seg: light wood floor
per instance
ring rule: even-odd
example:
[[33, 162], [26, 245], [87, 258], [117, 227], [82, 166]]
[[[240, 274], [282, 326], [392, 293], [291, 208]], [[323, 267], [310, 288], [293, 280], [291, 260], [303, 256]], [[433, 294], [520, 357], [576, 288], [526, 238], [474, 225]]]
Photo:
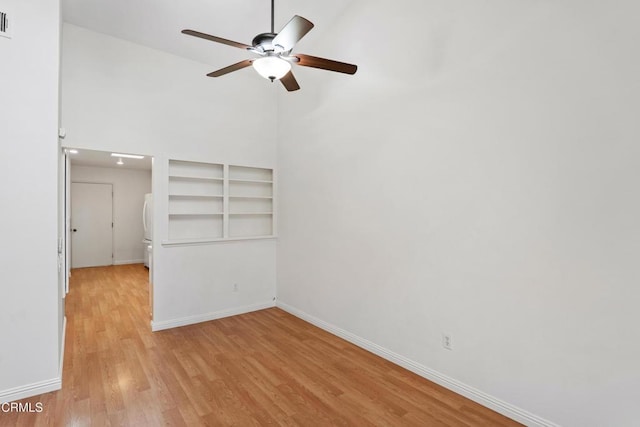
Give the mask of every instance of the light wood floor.
[[348, 343], [278, 309], [271, 309], [186, 327], [154, 333], [149, 331], [147, 271], [141, 264], [74, 270], [66, 310], [68, 320], [62, 390], [21, 401], [44, 404], [43, 413], [0, 413], [0, 426], [86, 426], [111, 426], [286, 425], [315, 426], [335, 425], [358, 426], [380, 425], [393, 426], [510, 426], [519, 424]]

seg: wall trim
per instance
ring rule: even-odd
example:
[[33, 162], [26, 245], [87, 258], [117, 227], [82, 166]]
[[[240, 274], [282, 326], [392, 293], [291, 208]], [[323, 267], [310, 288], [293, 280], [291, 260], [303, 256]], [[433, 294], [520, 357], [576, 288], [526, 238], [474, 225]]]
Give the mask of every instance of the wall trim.
[[62, 341], [59, 356], [59, 370], [58, 377], [52, 379], [39, 382], [6, 390], [0, 391], [0, 403], [10, 402], [46, 393], [59, 390], [62, 388], [62, 377], [66, 335], [67, 318], [64, 315], [63, 324]]
[[136, 264], [140, 264], [144, 263], [144, 259], [136, 259], [134, 260], [115, 260], [113, 263], [113, 265], [121, 265]]
[[444, 387], [514, 420], [529, 426], [544, 427], [559, 427], [558, 425], [490, 395], [414, 361], [363, 338], [320, 319], [288, 304], [278, 300], [277, 307], [328, 332], [400, 366]]
[[66, 336], [67, 318], [68, 317], [64, 316], [63, 321], [63, 328], [61, 342], [61, 346], [59, 358], [60, 358], [59, 363], [59, 377], [62, 382], [64, 359], [65, 350]]
[[50, 392], [60, 390], [62, 386], [61, 378], [57, 377], [52, 379], [35, 383], [6, 390], [0, 391], [0, 403], [10, 402]]
[[157, 321], [151, 321], [151, 328], [153, 332], [200, 323], [223, 318], [247, 313], [264, 309], [276, 307], [275, 301], [269, 301], [267, 302], [259, 303], [245, 306], [213, 312], [192, 316], [169, 320], [156, 322]]

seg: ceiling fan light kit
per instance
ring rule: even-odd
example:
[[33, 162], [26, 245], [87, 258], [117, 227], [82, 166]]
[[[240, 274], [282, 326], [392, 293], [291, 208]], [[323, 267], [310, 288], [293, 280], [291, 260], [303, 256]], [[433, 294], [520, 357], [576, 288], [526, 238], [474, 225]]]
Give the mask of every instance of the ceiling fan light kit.
[[291, 68], [291, 63], [277, 56], [266, 56], [252, 61], [253, 68], [263, 77], [272, 81], [280, 79], [290, 72]]
[[255, 70], [263, 77], [272, 81], [279, 80], [288, 91], [293, 91], [301, 89], [292, 73], [292, 64], [353, 75], [357, 70], [357, 65], [301, 54], [292, 54], [292, 50], [295, 46], [314, 26], [311, 22], [304, 18], [296, 15], [285, 25], [279, 33], [274, 33], [274, 0], [271, 0], [271, 32], [259, 34], [253, 38], [252, 46], [188, 29], [182, 30], [184, 34], [246, 50], [258, 55], [258, 58], [244, 60], [208, 74], [209, 77], [219, 77], [252, 65]]

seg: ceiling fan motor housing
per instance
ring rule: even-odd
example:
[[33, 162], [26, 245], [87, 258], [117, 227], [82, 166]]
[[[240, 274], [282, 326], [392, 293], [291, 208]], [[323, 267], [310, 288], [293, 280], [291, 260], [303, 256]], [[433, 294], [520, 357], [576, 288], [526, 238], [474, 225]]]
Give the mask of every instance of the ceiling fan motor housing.
[[272, 41], [276, 37], [277, 33], [261, 33], [254, 37], [252, 44], [255, 48], [261, 48], [264, 52], [273, 51], [274, 47]]

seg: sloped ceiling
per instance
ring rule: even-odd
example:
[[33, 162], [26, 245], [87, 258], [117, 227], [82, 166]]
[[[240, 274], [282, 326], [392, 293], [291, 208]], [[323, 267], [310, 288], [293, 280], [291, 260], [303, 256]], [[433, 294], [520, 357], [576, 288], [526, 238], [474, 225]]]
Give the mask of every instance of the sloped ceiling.
[[[66, 0], [62, 0], [63, 20], [68, 23], [196, 61], [212, 65], [213, 70], [248, 57], [242, 50], [180, 34], [180, 30], [188, 28], [244, 43], [249, 44], [255, 35], [270, 30], [270, 0]], [[331, 30], [332, 22], [352, 1], [328, 0], [318, 1], [288, 0], [275, 1], [275, 21], [276, 33], [295, 14], [303, 16], [313, 22], [316, 27], [299, 44], [296, 51], [304, 52], [304, 47], [308, 46]]]

